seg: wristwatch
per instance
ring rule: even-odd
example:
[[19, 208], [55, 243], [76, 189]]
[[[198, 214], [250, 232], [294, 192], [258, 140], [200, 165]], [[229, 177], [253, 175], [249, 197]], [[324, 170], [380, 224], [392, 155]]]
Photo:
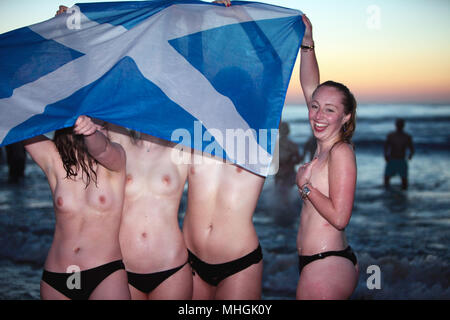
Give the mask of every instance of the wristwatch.
[[307, 198], [311, 191], [309, 187], [308, 186], [309, 183], [305, 183], [302, 187], [301, 191], [302, 193], [302, 199], [305, 200]]

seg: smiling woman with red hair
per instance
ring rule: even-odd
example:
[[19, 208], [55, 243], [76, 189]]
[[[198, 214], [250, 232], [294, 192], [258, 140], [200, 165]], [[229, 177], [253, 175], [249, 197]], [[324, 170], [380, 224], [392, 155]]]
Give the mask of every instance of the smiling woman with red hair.
[[319, 70], [315, 54], [311, 23], [307, 17], [303, 17], [306, 28], [301, 49], [300, 80], [308, 108], [309, 120], [313, 134], [317, 141], [317, 147], [314, 160], [300, 167], [297, 176], [297, 183], [303, 202], [297, 245], [299, 256], [299, 269], [300, 277], [297, 288], [297, 299], [348, 299], [356, 287], [358, 276], [358, 266], [356, 256], [347, 242], [344, 230], [350, 221], [356, 184], [356, 161], [351, 139], [355, 129], [356, 101], [353, 95], [345, 85], [330, 80], [319, 85]]

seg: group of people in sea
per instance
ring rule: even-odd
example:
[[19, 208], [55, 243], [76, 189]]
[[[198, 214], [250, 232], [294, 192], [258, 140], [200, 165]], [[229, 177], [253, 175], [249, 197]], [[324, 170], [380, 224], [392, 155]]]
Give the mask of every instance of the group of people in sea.
[[[192, 160], [188, 163], [175, 163], [172, 159], [174, 143], [82, 115], [76, 121], [73, 127], [57, 130], [52, 140], [42, 135], [23, 141], [24, 148], [46, 175], [52, 193], [56, 221], [53, 241], [45, 262], [41, 285], [41, 299], [170, 299], [175, 300], [204, 299], [260, 299], [262, 290], [263, 253], [252, 219], [254, 211], [265, 181], [264, 177], [208, 154], [186, 149], [179, 151]], [[306, 28], [301, 47], [300, 80], [308, 110], [309, 121], [316, 145], [311, 161], [302, 164], [297, 171], [284, 173], [296, 185], [303, 202], [297, 239], [299, 276], [296, 299], [348, 299], [356, 288], [359, 270], [356, 256], [346, 239], [345, 230], [352, 213], [356, 184], [356, 161], [352, 139], [356, 126], [356, 99], [344, 84], [332, 81], [320, 82], [319, 69], [315, 53], [311, 22], [304, 14], [302, 18]], [[188, 186], [186, 211], [181, 229], [178, 220], [178, 212], [186, 181]], [[392, 147], [386, 147], [387, 160], [399, 158]], [[387, 170], [388, 177], [403, 165], [394, 163]], [[402, 138], [393, 134], [388, 145], [395, 145]], [[230, 0], [220, 0], [215, 2], [231, 6]], [[60, 6], [57, 15], [65, 12], [68, 7]], [[295, 164], [301, 161], [301, 157], [290, 160]]]

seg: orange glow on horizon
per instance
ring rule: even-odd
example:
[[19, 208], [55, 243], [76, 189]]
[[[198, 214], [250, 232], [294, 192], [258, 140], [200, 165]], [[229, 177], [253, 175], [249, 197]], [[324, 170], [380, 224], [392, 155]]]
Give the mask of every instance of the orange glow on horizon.
[[[435, 57], [433, 50], [415, 52], [409, 56], [395, 50], [372, 52], [363, 48], [356, 54], [351, 55], [343, 51], [339, 52], [330, 48], [322, 47], [320, 51], [316, 51], [320, 70], [321, 81], [332, 80], [341, 82], [348, 86], [360, 103], [387, 103], [391, 102], [402, 103], [420, 102], [441, 103], [450, 103], [450, 59], [442, 60]], [[299, 59], [297, 59], [292, 75], [286, 99], [287, 104], [305, 103], [299, 80]]]

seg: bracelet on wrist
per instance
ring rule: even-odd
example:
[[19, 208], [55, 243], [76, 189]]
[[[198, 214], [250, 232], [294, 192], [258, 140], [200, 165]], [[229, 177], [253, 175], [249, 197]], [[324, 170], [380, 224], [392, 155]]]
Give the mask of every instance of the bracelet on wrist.
[[308, 186], [308, 185], [311, 186], [310, 182], [306, 182], [306, 183], [302, 185], [301, 190], [301, 194], [302, 200], [303, 200], [307, 199], [311, 191], [311, 190]]
[[315, 46], [314, 48], [314, 44], [310, 45], [305, 45], [301, 44], [300, 48], [305, 51], [310, 51], [314, 50]]

